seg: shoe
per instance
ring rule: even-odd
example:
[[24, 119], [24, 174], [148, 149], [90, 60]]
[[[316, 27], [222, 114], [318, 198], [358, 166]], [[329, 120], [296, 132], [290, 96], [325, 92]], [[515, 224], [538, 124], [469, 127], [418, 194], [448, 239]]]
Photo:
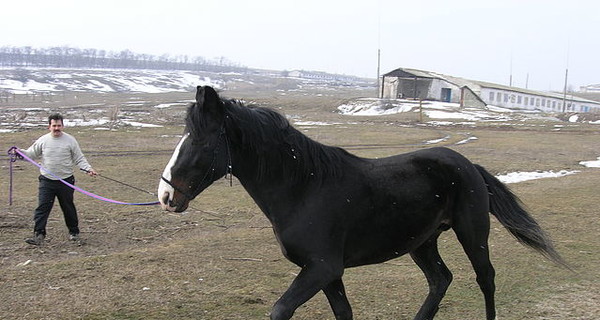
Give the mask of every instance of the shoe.
[[69, 236], [69, 240], [72, 241], [79, 241], [80, 239], [79, 234], [70, 234]]
[[25, 242], [32, 245], [41, 245], [43, 242], [45, 238], [45, 235], [43, 234], [35, 234], [34, 237], [25, 239]]

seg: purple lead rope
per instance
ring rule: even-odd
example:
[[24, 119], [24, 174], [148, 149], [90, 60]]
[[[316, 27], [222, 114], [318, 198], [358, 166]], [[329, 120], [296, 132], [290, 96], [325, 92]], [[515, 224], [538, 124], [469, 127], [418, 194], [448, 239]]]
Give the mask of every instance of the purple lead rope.
[[12, 206], [13, 200], [13, 164], [17, 159], [16, 154], [15, 154], [10, 151], [17, 147], [12, 147], [9, 151], [9, 202], [9, 206]]
[[10, 153], [10, 151], [13, 150], [29, 162], [33, 164], [64, 184], [77, 191], [90, 197], [103, 201], [115, 204], [126, 205], [130, 205], [145, 206], [156, 205], [160, 203], [158, 201], [152, 202], [132, 203], [115, 200], [103, 197], [80, 188], [58, 177], [53, 173], [44, 168], [33, 160], [25, 155], [16, 147], [12, 147], [9, 152], [11, 155], [10, 162], [11, 160], [10, 170], [9, 202], [12, 206], [12, 162], [16, 162], [16, 155]]

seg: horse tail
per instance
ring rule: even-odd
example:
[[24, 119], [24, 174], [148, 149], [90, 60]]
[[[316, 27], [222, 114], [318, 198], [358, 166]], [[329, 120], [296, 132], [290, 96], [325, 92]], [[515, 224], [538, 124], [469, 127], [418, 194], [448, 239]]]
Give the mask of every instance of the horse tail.
[[507, 230], [520, 242], [536, 250], [546, 257], [558, 264], [570, 269], [568, 265], [554, 248], [552, 241], [530, 214], [526, 210], [520, 200], [508, 187], [482, 167], [478, 165], [474, 165], [485, 181], [489, 193], [490, 211]]

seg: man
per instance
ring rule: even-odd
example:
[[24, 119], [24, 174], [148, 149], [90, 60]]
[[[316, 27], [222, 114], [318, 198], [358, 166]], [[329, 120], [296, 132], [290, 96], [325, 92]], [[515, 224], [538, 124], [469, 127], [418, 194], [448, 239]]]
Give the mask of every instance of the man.
[[76, 164], [80, 169], [87, 171], [89, 176], [96, 176], [97, 174], [87, 161], [74, 137], [64, 132], [63, 117], [59, 114], [51, 114], [48, 119], [48, 128], [50, 132], [42, 136], [26, 150], [21, 150], [24, 154], [33, 159], [42, 157], [42, 167], [39, 178], [38, 206], [34, 212], [34, 236], [25, 240], [28, 244], [41, 245], [45, 239], [47, 221], [56, 197], [64, 214], [65, 222], [69, 231], [69, 239], [73, 241], [79, 241], [79, 232], [77, 211], [73, 200], [74, 190], [57, 179], [62, 179], [72, 184], [75, 183], [73, 168]]

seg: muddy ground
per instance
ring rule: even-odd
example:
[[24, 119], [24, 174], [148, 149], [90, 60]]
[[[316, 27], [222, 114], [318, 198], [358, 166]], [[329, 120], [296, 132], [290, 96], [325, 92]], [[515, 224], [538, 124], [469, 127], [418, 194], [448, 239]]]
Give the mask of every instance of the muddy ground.
[[[191, 204], [192, 208], [181, 214], [165, 213], [157, 207], [120, 206], [106, 203], [78, 194], [76, 200], [80, 214], [82, 237], [81, 242], [70, 242], [58, 205], [53, 210], [49, 224], [47, 243], [37, 248], [22, 241], [32, 233], [32, 212], [36, 205], [37, 172], [32, 165], [19, 161], [14, 168], [14, 204], [7, 206], [8, 166], [5, 156], [2, 160], [0, 225], [0, 319], [267, 319], [271, 307], [300, 270], [283, 257], [268, 222], [237, 181], [219, 180]], [[558, 250], [573, 267], [574, 273], [555, 265], [518, 243], [493, 218], [490, 242], [493, 262], [497, 272], [497, 311], [500, 319], [596, 319], [600, 317], [600, 304], [596, 298], [600, 294], [598, 192], [600, 170], [579, 165], [579, 161], [596, 159], [600, 154], [600, 128], [587, 124], [534, 120], [511, 123], [483, 123], [438, 126], [420, 122], [414, 114], [373, 117], [344, 117], [335, 111], [342, 102], [368, 94], [349, 90], [280, 95], [247, 91], [231, 92], [228, 96], [275, 108], [295, 119], [333, 123], [329, 125], [302, 126], [301, 131], [323, 143], [341, 146], [361, 156], [378, 157], [430, 147], [426, 142], [448, 136], [440, 144], [456, 150], [495, 173], [543, 170], [579, 170], [577, 174], [560, 178], [535, 180], [511, 185], [540, 223], [555, 240]], [[141, 122], [159, 124], [157, 128], [137, 127], [116, 122], [111, 128], [77, 127], [66, 130], [77, 137], [90, 162], [103, 175], [154, 193], [160, 175], [181, 133], [186, 101], [194, 97], [190, 94], [125, 95], [120, 94], [64, 96], [49, 104], [30, 102], [22, 104], [42, 109], [12, 115], [14, 122], [27, 121], [27, 117], [43, 117], [48, 110], [57, 110], [74, 117], [116, 113], [116, 118], [136, 117]], [[407, 256], [383, 264], [347, 270], [344, 278], [356, 319], [413, 319], [426, 293], [426, 281], [420, 271]], [[484, 315], [483, 299], [467, 259], [451, 231], [445, 233], [440, 240], [440, 252], [454, 275], [454, 281], [440, 307], [438, 319], [482, 319]], [[78, 173], [76, 177], [80, 187], [104, 196], [124, 201], [154, 201], [153, 196], [99, 177], [94, 179]], [[2, 150], [14, 145], [26, 147], [46, 130], [42, 127], [17, 127], [17, 132], [0, 133]], [[334, 319], [324, 295], [319, 294], [297, 310], [294, 319]], [[153, 104], [183, 102], [168, 109], [154, 109]], [[477, 137], [468, 143], [455, 145], [466, 137]]]

